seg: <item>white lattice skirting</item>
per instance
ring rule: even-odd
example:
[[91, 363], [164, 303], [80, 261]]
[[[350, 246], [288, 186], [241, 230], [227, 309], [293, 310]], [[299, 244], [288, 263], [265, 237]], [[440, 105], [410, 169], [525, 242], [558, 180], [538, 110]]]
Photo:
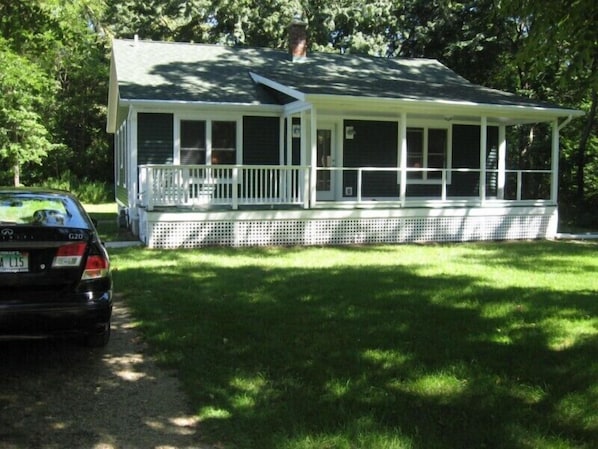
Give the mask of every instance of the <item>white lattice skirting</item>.
[[528, 208], [517, 208], [437, 210], [432, 209], [347, 211], [330, 210], [308, 211], [275, 211], [180, 213], [141, 212], [140, 217], [140, 238], [151, 248], [193, 248], [218, 245], [225, 246], [341, 245], [360, 244], [422, 242], [448, 242], [553, 238], [557, 229], [557, 211], [555, 207]]

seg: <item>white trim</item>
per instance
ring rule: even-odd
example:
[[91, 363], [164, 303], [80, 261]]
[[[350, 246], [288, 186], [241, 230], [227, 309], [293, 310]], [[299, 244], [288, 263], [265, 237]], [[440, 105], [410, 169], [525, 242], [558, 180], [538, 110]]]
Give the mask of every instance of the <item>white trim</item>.
[[304, 102], [300, 101], [296, 101], [288, 104], [284, 106], [284, 114], [286, 115], [297, 114], [303, 111], [309, 110], [312, 106], [311, 104]]
[[572, 117], [574, 116], [570, 115], [560, 124], [559, 125], [557, 121], [558, 129], [559, 131], [564, 128], [564, 127], [568, 125], [568, 123], [574, 118]]
[[327, 245], [453, 241], [452, 242], [514, 239], [555, 238], [558, 218], [557, 207], [511, 207], [452, 209], [382, 209], [360, 210], [280, 210], [173, 213], [141, 210], [140, 236], [150, 248], [194, 248], [211, 245], [239, 246], [306, 245]]
[[316, 204], [317, 200], [316, 178], [317, 168], [317, 115], [316, 111], [313, 107], [310, 114], [310, 142], [309, 140], [310, 158], [309, 163], [311, 171], [310, 178], [310, 190], [309, 201], [312, 206]]
[[480, 158], [480, 167], [479, 186], [479, 190], [480, 202], [483, 204], [486, 199], [487, 167], [487, 139], [487, 117], [482, 116], [480, 126], [480, 146], [479, 150]]
[[[551, 163], [552, 178], [551, 181], [551, 199], [555, 204], [558, 199], [558, 183], [559, 179], [558, 175], [559, 169], [559, 148], [560, 144], [559, 139], [559, 128], [558, 119], [554, 119], [552, 126], [552, 140]], [[565, 122], [563, 126], [567, 123]]]
[[506, 154], [507, 150], [506, 133], [506, 126], [502, 125], [499, 128], [499, 137], [498, 160], [497, 199], [503, 200], [505, 195], [506, 173]]
[[[338, 156], [339, 152], [338, 137], [338, 127], [336, 121], [322, 120], [321, 121], [321, 116], [318, 120], [316, 132], [322, 130], [330, 131], [331, 135], [331, 146], [330, 151], [331, 163], [330, 168], [338, 167]], [[330, 191], [316, 191], [316, 196], [318, 201], [335, 201], [342, 197], [341, 184], [340, 184], [342, 176], [338, 176], [338, 170], [329, 170], [330, 178]], [[318, 161], [315, 161], [314, 167], [317, 167]]]
[[461, 101], [414, 99], [386, 98], [374, 97], [370, 98], [327, 94], [310, 94], [305, 96], [305, 101], [316, 104], [320, 107], [325, 107], [329, 104], [339, 107], [339, 103], [346, 107], [356, 108], [367, 107], [379, 110], [383, 107], [392, 107], [395, 111], [403, 109], [411, 113], [423, 113], [429, 115], [440, 115], [453, 116], [461, 114], [471, 116], [479, 116], [484, 115], [491, 119], [508, 122], [513, 119], [516, 123], [521, 120], [530, 121], [549, 121], [556, 117], [578, 117], [584, 115], [583, 111], [578, 110], [532, 106], [506, 105], [498, 105]]
[[305, 101], [305, 94], [297, 90], [277, 82], [264, 77], [253, 72], [249, 72], [249, 74], [255, 83], [262, 84], [301, 101]]
[[399, 142], [400, 152], [398, 160], [400, 168], [400, 177], [399, 181], [400, 185], [400, 198], [401, 206], [405, 206], [406, 199], [407, 161], [407, 114], [402, 111], [399, 123]]
[[[128, 201], [130, 205], [137, 204], [137, 195], [139, 191], [138, 178], [139, 180], [138, 171], [138, 125], [137, 112], [130, 106], [128, 113], [127, 121], [130, 125], [129, 139], [128, 158], [129, 167], [128, 174], [129, 179], [127, 183], [128, 187]], [[134, 211], [130, 216], [130, 218], [136, 218]]]
[[199, 108], [204, 108], [207, 110], [218, 109], [226, 111], [245, 111], [250, 110], [258, 112], [267, 112], [279, 114], [283, 111], [284, 107], [280, 105], [267, 104], [224, 102], [190, 101], [174, 100], [153, 100], [131, 99], [121, 99], [118, 106], [132, 106], [140, 108], [145, 108], [158, 109], [162, 111], [166, 108], [170, 108], [174, 106], [184, 108], [189, 108], [195, 110]]

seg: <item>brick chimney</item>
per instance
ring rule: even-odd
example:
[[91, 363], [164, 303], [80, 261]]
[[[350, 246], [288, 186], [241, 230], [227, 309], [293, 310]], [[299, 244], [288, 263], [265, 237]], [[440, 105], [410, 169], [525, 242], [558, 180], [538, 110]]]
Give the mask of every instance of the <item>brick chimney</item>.
[[293, 62], [299, 62], [304, 61], [307, 57], [307, 23], [297, 14], [292, 21], [288, 28], [289, 42], [289, 50]]

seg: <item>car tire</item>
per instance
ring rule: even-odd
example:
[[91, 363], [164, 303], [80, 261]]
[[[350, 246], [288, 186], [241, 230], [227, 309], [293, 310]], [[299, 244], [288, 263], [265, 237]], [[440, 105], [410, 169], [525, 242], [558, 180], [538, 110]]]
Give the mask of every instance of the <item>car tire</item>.
[[109, 341], [111, 332], [111, 324], [109, 320], [103, 327], [103, 328], [93, 333], [88, 334], [85, 340], [86, 346], [96, 348], [102, 347], [106, 346]]

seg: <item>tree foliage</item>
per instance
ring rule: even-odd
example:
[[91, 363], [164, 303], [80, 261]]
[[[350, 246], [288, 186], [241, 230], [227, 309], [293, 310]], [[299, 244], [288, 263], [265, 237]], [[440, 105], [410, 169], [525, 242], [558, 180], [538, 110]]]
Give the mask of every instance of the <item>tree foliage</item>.
[[585, 215], [588, 208], [598, 206], [598, 186], [595, 169], [598, 162], [597, 138], [598, 134], [598, 26], [598, 5], [592, 0], [549, 0], [542, 2], [530, 0], [505, 0], [503, 13], [511, 18], [526, 34], [514, 56], [519, 65], [525, 65], [532, 91], [544, 99], [571, 105], [586, 111], [586, 116], [563, 131], [562, 191], [568, 203], [577, 205], [578, 216]]
[[21, 166], [26, 163], [33, 163], [40, 164], [43, 159], [54, 146], [50, 141], [49, 131], [46, 127], [44, 119], [52, 103], [53, 83], [40, 68], [25, 58], [18, 55], [11, 51], [4, 41], [0, 38], [0, 65], [3, 69], [0, 73], [0, 157], [8, 167], [7, 171], [12, 174], [14, 184], [19, 186]]
[[108, 71], [107, 48], [100, 34], [92, 27], [95, 9], [92, 1], [31, 0], [26, 2], [1, 2], [0, 7], [0, 47], [3, 59], [0, 86], [4, 106], [0, 115], [0, 128], [4, 129], [0, 157], [0, 161], [6, 168], [16, 172], [15, 182], [23, 181], [29, 183], [51, 177], [88, 176], [95, 180], [97, 176], [109, 177], [112, 172], [109, 140], [104, 131]]

